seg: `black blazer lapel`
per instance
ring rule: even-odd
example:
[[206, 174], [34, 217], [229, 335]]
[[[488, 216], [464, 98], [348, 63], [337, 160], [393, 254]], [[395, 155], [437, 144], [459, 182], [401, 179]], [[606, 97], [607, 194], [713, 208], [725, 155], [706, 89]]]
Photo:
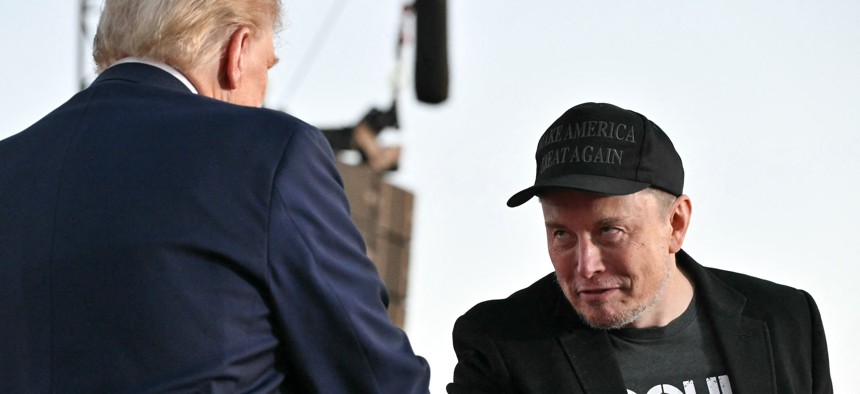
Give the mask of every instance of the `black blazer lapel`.
[[558, 322], [564, 329], [558, 340], [570, 364], [582, 387], [583, 393], [594, 394], [626, 394], [627, 390], [623, 382], [623, 377], [615, 359], [614, 352], [608, 335], [605, 331], [592, 329], [586, 326], [578, 317], [559, 289], [555, 293], [555, 316]]
[[729, 379], [734, 392], [741, 393], [775, 393], [775, 375], [771, 340], [766, 323], [743, 315], [746, 302], [746, 298], [731, 288], [692, 259], [682, 250], [676, 255], [679, 266], [693, 277], [698, 294], [702, 299], [715, 331], [718, 343], [729, 370]]
[[572, 367], [581, 384], [584, 393], [593, 394], [601, 393], [610, 394], [623, 394], [627, 392], [623, 382], [623, 378], [615, 360], [614, 353], [607, 333], [603, 331], [579, 329], [559, 338], [559, 343], [563, 348]]
[[775, 375], [769, 336], [766, 323], [737, 315], [734, 319], [727, 319], [720, 321], [720, 316], [716, 316], [713, 323], [720, 347], [729, 370], [729, 377], [733, 391], [740, 393], [775, 393]]

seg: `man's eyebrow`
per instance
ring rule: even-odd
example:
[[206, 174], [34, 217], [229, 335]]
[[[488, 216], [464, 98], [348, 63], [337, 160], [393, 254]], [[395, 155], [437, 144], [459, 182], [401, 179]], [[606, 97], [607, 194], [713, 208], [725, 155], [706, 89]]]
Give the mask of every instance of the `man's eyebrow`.
[[280, 61], [279, 57], [276, 56], [275, 55], [271, 61], [269, 68], [271, 68], [278, 64]]
[[[610, 217], [602, 218], [598, 220], [594, 223], [595, 227], [599, 227], [616, 226], [627, 222], [627, 217], [621, 216], [616, 217]], [[546, 228], [566, 228], [566, 225], [561, 222], [553, 220], [549, 220], [544, 222]]]
[[612, 226], [618, 225], [626, 222], [626, 217], [619, 216], [617, 217], [609, 217], [603, 218], [597, 221], [596, 223], [599, 227]]
[[550, 220], [549, 221], [545, 221], [545, 227], [550, 228], [561, 228], [566, 227], [561, 223], [556, 221]]

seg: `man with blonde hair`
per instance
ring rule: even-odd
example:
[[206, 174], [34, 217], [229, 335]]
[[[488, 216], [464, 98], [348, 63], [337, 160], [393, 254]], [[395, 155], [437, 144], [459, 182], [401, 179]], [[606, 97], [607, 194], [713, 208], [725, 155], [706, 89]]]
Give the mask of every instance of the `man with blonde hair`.
[[348, 211], [348, 206], [330, 149], [319, 131], [288, 114], [262, 109], [268, 71], [276, 62], [272, 38], [280, 23], [278, 0], [106, 0], [93, 47], [100, 74], [93, 84], [26, 130], [0, 143], [0, 392], [55, 393], [162, 393], [166, 392], [223, 393], [313, 392], [326, 393], [426, 393], [430, 374], [426, 361], [415, 355], [405, 334], [389, 322], [386, 311], [387, 295]]

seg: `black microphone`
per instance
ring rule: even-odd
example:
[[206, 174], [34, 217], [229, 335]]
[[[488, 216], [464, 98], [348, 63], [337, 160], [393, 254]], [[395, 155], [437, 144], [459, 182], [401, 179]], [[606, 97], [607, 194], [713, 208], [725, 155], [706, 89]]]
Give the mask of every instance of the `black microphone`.
[[431, 104], [437, 104], [446, 100], [448, 96], [449, 84], [447, 46], [447, 13], [446, 0], [415, 0], [414, 9], [416, 16], [415, 77], [415, 91], [419, 101]]

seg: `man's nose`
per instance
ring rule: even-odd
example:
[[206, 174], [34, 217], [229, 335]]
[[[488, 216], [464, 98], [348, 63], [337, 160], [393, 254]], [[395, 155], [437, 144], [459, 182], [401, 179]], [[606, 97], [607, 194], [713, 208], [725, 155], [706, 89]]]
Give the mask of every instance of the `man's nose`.
[[583, 240], [586, 242], [579, 242], [577, 253], [578, 254], [577, 265], [577, 271], [580, 276], [587, 279], [591, 278], [596, 274], [603, 272], [605, 268], [602, 262], [600, 250], [597, 246], [590, 242]]

